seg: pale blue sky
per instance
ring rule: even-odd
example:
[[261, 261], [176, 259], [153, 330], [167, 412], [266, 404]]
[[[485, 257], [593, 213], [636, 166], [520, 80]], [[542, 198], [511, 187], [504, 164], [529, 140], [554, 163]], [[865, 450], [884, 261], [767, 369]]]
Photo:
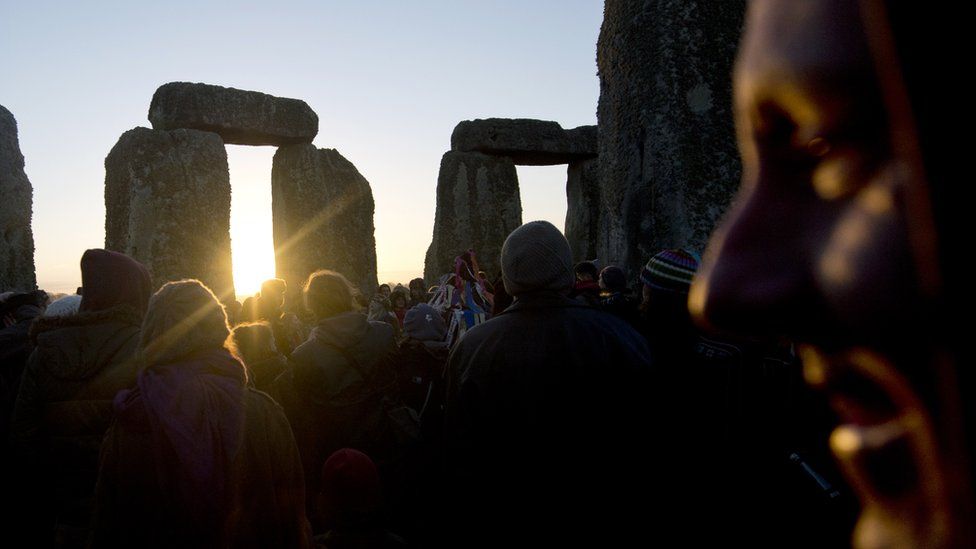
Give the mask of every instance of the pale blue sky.
[[[437, 171], [442, 154], [450, 148], [450, 133], [459, 120], [492, 117], [524, 117], [559, 121], [565, 128], [594, 123], [599, 89], [594, 55], [603, 9], [601, 0], [276, 2], [57, 2], [0, 0], [0, 102], [17, 117], [27, 173], [34, 187], [34, 230], [38, 284], [50, 290], [63, 291], [79, 285], [78, 261], [84, 249], [104, 245], [104, 158], [124, 130], [149, 125], [146, 117], [151, 96], [159, 85], [172, 81], [204, 82], [304, 99], [320, 116], [316, 146], [338, 149], [370, 181], [374, 195], [378, 266], [381, 280], [405, 281], [421, 272], [433, 225]], [[228, 147], [234, 197], [232, 219], [235, 259], [256, 253], [271, 276], [270, 170], [273, 147]], [[562, 228], [565, 212], [565, 166], [519, 169], [525, 219], [549, 219]]]

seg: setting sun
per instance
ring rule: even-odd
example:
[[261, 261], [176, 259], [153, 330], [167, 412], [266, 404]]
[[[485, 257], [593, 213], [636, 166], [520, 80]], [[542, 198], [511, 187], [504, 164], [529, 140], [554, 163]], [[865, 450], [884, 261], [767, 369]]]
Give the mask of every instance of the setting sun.
[[231, 231], [233, 274], [237, 297], [241, 300], [258, 292], [263, 281], [275, 277], [275, 266], [272, 230], [271, 167], [274, 149], [263, 147], [227, 146], [229, 170], [232, 190]]

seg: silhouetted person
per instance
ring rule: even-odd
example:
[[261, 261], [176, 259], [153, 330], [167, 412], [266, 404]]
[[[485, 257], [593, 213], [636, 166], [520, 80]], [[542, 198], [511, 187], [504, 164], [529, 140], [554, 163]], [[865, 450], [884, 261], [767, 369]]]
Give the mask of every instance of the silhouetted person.
[[117, 392], [132, 385], [138, 370], [137, 348], [141, 324], [150, 294], [150, 276], [145, 266], [122, 254], [99, 249], [86, 250], [81, 259], [83, 294], [78, 315], [37, 319], [30, 330], [35, 346], [23, 375], [11, 423], [11, 445], [21, 465], [18, 470], [32, 497], [40, 501], [31, 518], [44, 523], [31, 537], [44, 545], [57, 538], [57, 545], [80, 546], [86, 541], [97, 471], [99, 444], [112, 419], [112, 400]]
[[587, 304], [596, 307], [600, 305], [601, 300], [600, 296], [601, 290], [599, 283], [599, 272], [595, 264], [590, 261], [581, 261], [574, 266], [575, 280], [573, 288], [570, 293], [570, 297]]
[[273, 382], [287, 368], [287, 359], [277, 351], [272, 330], [266, 322], [258, 322], [238, 325], [231, 331], [235, 354], [241, 359], [248, 371], [249, 379], [256, 389], [267, 392], [271, 391]]
[[622, 269], [616, 266], [606, 266], [599, 275], [600, 298], [599, 305], [601, 309], [614, 315], [625, 321], [637, 330], [641, 329], [641, 323], [639, 317], [637, 299], [630, 295], [625, 273]]
[[333, 453], [322, 465], [317, 503], [319, 519], [325, 531], [316, 537], [316, 543], [331, 549], [391, 549], [407, 547], [404, 541], [384, 528], [381, 512], [383, 497], [382, 483], [376, 466], [367, 455], [354, 449], [344, 448]]
[[276, 347], [281, 354], [289, 356], [294, 348], [301, 344], [305, 339], [301, 324], [296, 315], [284, 312], [285, 297], [287, 289], [285, 281], [281, 279], [271, 279], [262, 283], [261, 291], [256, 300], [256, 307], [259, 319], [268, 323], [274, 335]]
[[445, 436], [450, 493], [446, 503], [455, 535], [445, 542], [453, 546], [556, 545], [563, 543], [622, 543], [638, 533], [637, 523], [646, 524], [647, 478], [656, 468], [645, 449], [653, 428], [648, 421], [652, 414], [646, 401], [651, 390], [651, 357], [643, 338], [622, 320], [566, 297], [574, 283], [572, 256], [567, 239], [549, 223], [537, 220], [512, 231], [502, 247], [501, 260], [505, 289], [516, 298], [514, 304], [489, 321], [466, 332], [449, 357]]
[[20, 383], [20, 379], [32, 350], [29, 334], [29, 329], [34, 320], [42, 315], [47, 296], [43, 291], [21, 293], [9, 292], [0, 295], [0, 469], [5, 475], [10, 471], [11, 453], [9, 446], [9, 427], [14, 404]]
[[145, 365], [132, 389], [121, 392], [114, 399], [116, 418], [102, 445], [92, 542], [93, 547], [307, 547], [311, 533], [304, 513], [305, 491], [300, 459], [288, 422], [280, 407], [269, 396], [246, 386], [246, 368], [223, 346], [230, 333], [224, 309], [211, 291], [197, 280], [186, 280], [165, 284], [150, 300], [141, 336], [140, 349]]
[[385, 323], [371, 321], [359, 310], [354, 298], [355, 290], [345, 277], [336, 272], [323, 270], [310, 274], [304, 290], [306, 306], [315, 317], [316, 323], [308, 340], [297, 348], [291, 356], [291, 366], [276, 383], [298, 442], [307, 477], [314, 478], [325, 459], [335, 451], [345, 447], [354, 447], [367, 452], [381, 460], [388, 458], [391, 452], [385, 429], [384, 398], [396, 391], [392, 358], [395, 348], [393, 327]]
[[422, 278], [415, 278], [410, 281], [408, 285], [409, 291], [409, 307], [413, 307], [422, 303], [427, 303], [428, 296], [427, 293], [427, 288]]

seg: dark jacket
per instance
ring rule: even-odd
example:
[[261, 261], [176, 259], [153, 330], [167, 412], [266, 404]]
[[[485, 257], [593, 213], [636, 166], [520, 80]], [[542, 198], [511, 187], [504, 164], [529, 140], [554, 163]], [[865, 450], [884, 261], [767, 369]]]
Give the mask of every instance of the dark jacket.
[[312, 542], [304, 511], [304, 481], [297, 449], [282, 409], [267, 395], [246, 386], [243, 366], [226, 351], [219, 348], [185, 357], [177, 362], [151, 366], [140, 373], [136, 388], [120, 393], [115, 400], [116, 421], [109, 430], [102, 447], [92, 539], [93, 547], [306, 547]]
[[294, 430], [310, 484], [314, 485], [322, 464], [335, 451], [345, 447], [356, 448], [378, 460], [374, 428], [381, 417], [383, 396], [374, 389], [380, 386], [394, 387], [395, 379], [391, 359], [395, 349], [393, 328], [389, 324], [367, 320], [366, 316], [357, 312], [349, 312], [322, 320], [314, 327], [308, 340], [293, 351], [291, 358], [291, 367], [276, 381], [275, 394], [279, 396]]
[[44, 301], [47, 295], [42, 292], [33, 292], [24, 294], [15, 294], [15, 300], [7, 299], [0, 306], [0, 316], [8, 316], [14, 323], [5, 327], [0, 323], [0, 470], [7, 471], [10, 459], [9, 442], [9, 427], [14, 404], [16, 399], [22, 373], [25, 368], [32, 349], [29, 333], [33, 321], [42, 314]]
[[136, 355], [142, 316], [127, 305], [120, 305], [106, 310], [82, 313], [74, 316], [36, 319], [30, 331], [35, 346], [22, 377], [11, 424], [11, 445], [37, 498], [42, 501], [44, 518], [59, 516], [59, 523], [87, 527], [96, 478], [100, 443], [112, 419], [112, 399], [118, 392], [134, 384], [138, 367]]
[[500, 315], [466, 333], [450, 356], [445, 438], [453, 495], [447, 500], [462, 537], [449, 543], [493, 545], [517, 538], [528, 544], [593, 540], [596, 532], [628, 536], [624, 525], [634, 526], [635, 517], [646, 513], [640, 502], [649, 500], [641, 477], [652, 467], [644, 457], [649, 435], [651, 355], [643, 338], [622, 320], [556, 293], [542, 292], [522, 295]]

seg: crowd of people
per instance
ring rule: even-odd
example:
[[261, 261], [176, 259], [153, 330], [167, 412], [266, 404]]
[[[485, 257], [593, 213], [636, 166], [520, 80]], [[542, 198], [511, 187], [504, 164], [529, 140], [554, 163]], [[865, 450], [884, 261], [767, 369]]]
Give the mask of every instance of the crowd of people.
[[755, 0], [750, 6], [734, 82], [744, 173], [741, 191], [701, 261], [694, 249], [660, 249], [636, 274], [621, 266], [574, 261], [567, 239], [549, 222], [529, 222], [509, 234], [500, 252], [500, 273], [483, 273], [473, 250], [459, 251], [453, 271], [435, 280], [382, 286], [365, 296], [338, 272], [322, 270], [307, 277], [301, 307], [285, 309], [285, 282], [272, 279], [244, 303], [221, 301], [197, 279], [167, 282], [154, 292], [147, 268], [124, 254], [97, 249], [84, 252], [79, 293], [52, 300], [42, 291], [0, 294], [0, 448], [8, 538], [39, 546], [346, 547], [632, 546], [867, 547], [971, 547], [974, 535], [974, 371], [966, 365], [964, 322], [949, 314], [950, 296], [966, 296], [960, 191], [946, 179], [955, 159], [945, 154], [945, 108], [933, 63], [912, 52], [938, 46], [918, 38], [926, 11], [910, 3]]
[[[427, 289], [422, 279], [381, 287], [366, 297], [340, 273], [323, 269], [308, 276], [302, 309], [286, 311], [284, 280], [266, 280], [257, 296], [224, 304], [199, 280], [167, 282], [151, 296], [150, 274], [140, 263], [120, 253], [93, 248], [82, 256], [80, 294], [50, 301], [42, 292], [4, 295], [3, 363], [5, 462], [18, 473], [13, 492], [26, 503], [15, 526], [39, 541], [64, 546], [275, 546], [379, 547], [493, 545], [517, 538], [542, 544], [591, 536], [594, 542], [621, 539], [649, 521], [630, 497], [671, 495], [674, 501], [725, 484], [720, 493], [733, 489], [734, 466], [757, 474], [750, 487], [796, 482], [798, 504], [832, 510], [810, 473], [790, 462], [791, 453], [822, 459], [814, 433], [800, 423], [778, 430], [775, 418], [793, 417], [798, 370], [790, 348], [756, 341], [713, 341], [698, 333], [684, 306], [699, 258], [687, 250], [665, 250], [649, 259], [631, 290], [622, 268], [573, 261], [567, 240], [552, 224], [536, 220], [511, 233], [502, 248], [500, 286], [490, 283], [471, 249], [457, 258], [455, 270]], [[687, 473], [681, 486], [657, 475], [664, 468]], [[727, 466], [708, 464], [709, 445], [723, 453]], [[669, 410], [685, 416], [678, 425], [660, 421]], [[746, 441], [760, 443], [742, 457]], [[655, 442], [640, 435], [655, 427]], [[782, 472], [760, 471], [768, 463]]]

